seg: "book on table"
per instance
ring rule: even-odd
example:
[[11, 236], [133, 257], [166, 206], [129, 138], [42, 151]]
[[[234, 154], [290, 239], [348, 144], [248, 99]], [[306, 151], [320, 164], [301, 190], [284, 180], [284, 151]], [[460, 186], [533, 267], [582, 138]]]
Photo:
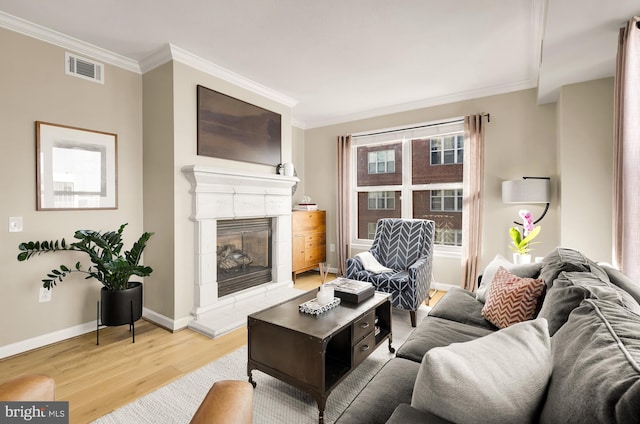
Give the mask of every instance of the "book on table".
[[335, 296], [347, 302], [358, 303], [368, 298], [372, 297], [375, 291], [374, 287], [371, 283], [343, 278], [339, 278], [331, 282], [331, 284], [334, 288]]

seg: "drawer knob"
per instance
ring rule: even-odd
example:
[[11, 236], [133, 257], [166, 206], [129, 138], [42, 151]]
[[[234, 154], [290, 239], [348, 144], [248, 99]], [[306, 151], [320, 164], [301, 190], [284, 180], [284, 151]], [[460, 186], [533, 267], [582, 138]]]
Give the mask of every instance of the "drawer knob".
[[370, 326], [369, 322], [363, 322], [365, 323], [361, 323], [360, 326], [363, 329], [365, 329], [369, 327]]
[[370, 346], [368, 344], [364, 344], [361, 348], [361, 352], [365, 352], [365, 351], [369, 350]]

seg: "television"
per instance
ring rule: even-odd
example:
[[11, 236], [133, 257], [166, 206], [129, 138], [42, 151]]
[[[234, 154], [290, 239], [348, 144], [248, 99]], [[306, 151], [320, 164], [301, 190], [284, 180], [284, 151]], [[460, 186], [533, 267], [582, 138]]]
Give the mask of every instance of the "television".
[[198, 84], [197, 89], [197, 155], [276, 166], [281, 162], [281, 115], [257, 106], [205, 87]]

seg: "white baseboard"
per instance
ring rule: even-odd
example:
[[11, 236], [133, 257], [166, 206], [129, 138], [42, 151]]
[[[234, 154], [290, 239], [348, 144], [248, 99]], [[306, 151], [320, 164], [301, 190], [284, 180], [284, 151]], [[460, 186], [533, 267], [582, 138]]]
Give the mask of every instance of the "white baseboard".
[[452, 285], [444, 283], [432, 282], [430, 287], [433, 289], [445, 291], [449, 291], [450, 289], [456, 287], [460, 287], [458, 286]]
[[[82, 335], [96, 330], [96, 320], [31, 338], [0, 347], [0, 359], [12, 356]], [[176, 320], [171, 319], [146, 308], [143, 308], [143, 317], [169, 330], [174, 331], [186, 328], [188, 324], [193, 318], [192, 316], [187, 317]]]
[[96, 330], [96, 321], [93, 321], [86, 323], [38, 336], [0, 347], [0, 359], [19, 354], [31, 350], [52, 344], [61, 341], [88, 333]]
[[183, 329], [187, 327], [190, 321], [192, 321], [194, 317], [190, 315], [190, 316], [182, 318], [176, 319], [172, 319], [146, 308], [143, 308], [143, 316], [144, 318], [157, 324], [160, 326], [172, 331], [175, 331]]

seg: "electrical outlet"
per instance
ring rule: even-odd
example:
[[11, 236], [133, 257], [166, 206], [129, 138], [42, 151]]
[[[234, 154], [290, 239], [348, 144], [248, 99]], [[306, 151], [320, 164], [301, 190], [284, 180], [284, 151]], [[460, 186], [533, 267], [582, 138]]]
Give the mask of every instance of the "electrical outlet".
[[39, 302], [47, 302], [51, 301], [52, 295], [52, 290], [47, 289], [43, 287], [40, 287], [39, 296]]
[[330, 244], [330, 252], [335, 252], [335, 244]]

